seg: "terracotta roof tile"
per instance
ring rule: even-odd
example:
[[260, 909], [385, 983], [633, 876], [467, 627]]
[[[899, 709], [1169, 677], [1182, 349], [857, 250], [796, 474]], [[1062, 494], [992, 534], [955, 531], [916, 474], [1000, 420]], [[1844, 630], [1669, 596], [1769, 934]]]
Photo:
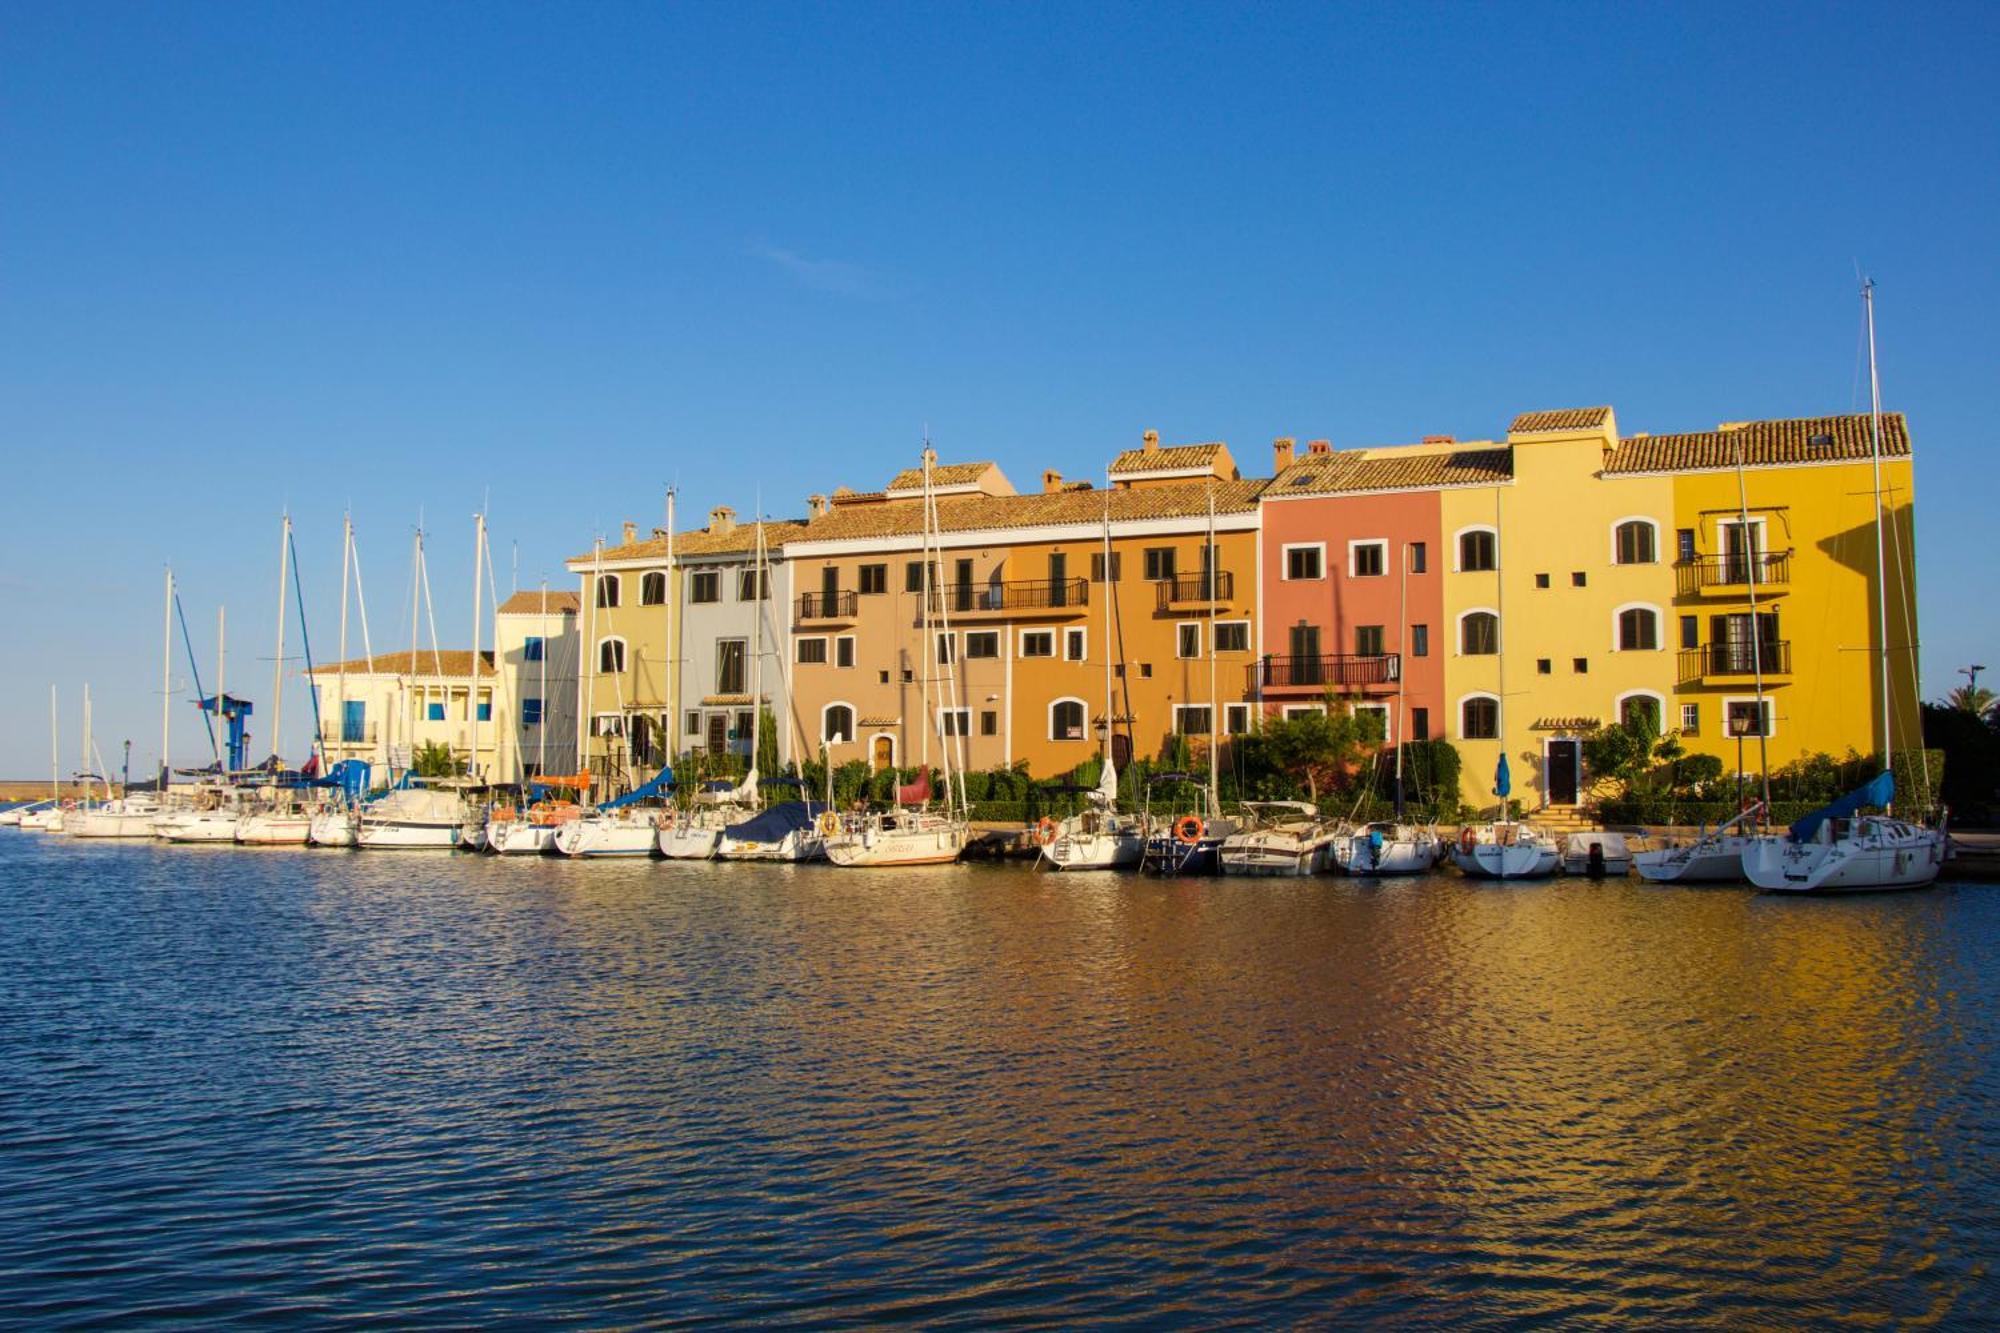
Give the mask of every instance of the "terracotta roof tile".
[[1288, 496], [1396, 490], [1501, 483], [1512, 478], [1511, 450], [1503, 446], [1438, 453], [1413, 453], [1368, 457], [1363, 450], [1302, 457], [1265, 487], [1266, 498], [1277, 499]]
[[576, 591], [547, 590], [545, 607], [543, 591], [539, 590], [522, 590], [514, 593], [498, 608], [497, 614], [533, 614], [575, 612], [580, 611], [580, 597]]
[[1113, 475], [1124, 472], [1170, 469], [1195, 469], [1212, 467], [1224, 446], [1218, 442], [1162, 447], [1149, 452], [1143, 448], [1126, 450], [1119, 454], [1110, 465], [1109, 472]]
[[1612, 409], [1606, 406], [1524, 412], [1515, 418], [1508, 429], [1510, 434], [1562, 431], [1589, 430], [1601, 428], [1609, 418]]
[[[931, 480], [933, 487], [975, 484], [996, 464], [990, 461], [976, 461], [963, 463], [934, 465], [931, 470]], [[921, 491], [923, 484], [923, 471], [921, 467], [905, 468], [895, 475], [884, 489], [889, 492], [908, 490]]]
[[[1736, 468], [1740, 449], [1745, 466], [1777, 466], [1843, 461], [1867, 461], [1872, 455], [1870, 419], [1866, 414], [1753, 422], [1708, 432], [1630, 437], [1618, 442], [1603, 470], [1607, 474], [1655, 473], [1731, 469]], [[1885, 458], [1908, 457], [1912, 451], [1905, 420], [1901, 413], [1886, 413], [1882, 420], [1882, 454]], [[1814, 445], [1814, 437], [1827, 437], [1827, 443]]]
[[[1206, 514], [1210, 484], [1197, 482], [1135, 489], [1083, 490], [1004, 496], [957, 495], [938, 498], [936, 506], [942, 532], [1002, 531], [1027, 527], [1102, 524], [1108, 503], [1113, 522], [1155, 518], [1194, 517]], [[802, 541], [825, 541], [896, 537], [921, 533], [923, 522], [922, 506], [878, 505], [835, 510], [808, 523]], [[1217, 481], [1213, 485], [1218, 515], [1253, 512], [1265, 480]]]
[[[675, 534], [674, 549], [675, 558], [751, 553], [755, 548], [756, 528], [755, 522], [740, 522], [727, 532], [715, 534], [704, 528]], [[634, 542], [605, 548], [603, 555], [606, 562], [656, 559], [664, 561], [667, 551], [666, 537], [657, 534]], [[776, 520], [763, 523], [767, 550], [776, 553], [787, 541], [800, 539], [806, 529], [807, 524], [794, 520]], [[587, 571], [595, 558], [595, 551], [587, 551], [569, 558], [566, 565], [580, 572]]]
[[[456, 677], [461, 678], [470, 674], [472, 653], [468, 650], [439, 650], [434, 654], [430, 649], [421, 649], [414, 655], [407, 651], [374, 654], [372, 658], [351, 659], [344, 663], [321, 664], [313, 669], [312, 674], [318, 676], [337, 674], [343, 665], [349, 673], [371, 671], [377, 674]], [[490, 650], [480, 653], [480, 676], [485, 677], [495, 674]]]

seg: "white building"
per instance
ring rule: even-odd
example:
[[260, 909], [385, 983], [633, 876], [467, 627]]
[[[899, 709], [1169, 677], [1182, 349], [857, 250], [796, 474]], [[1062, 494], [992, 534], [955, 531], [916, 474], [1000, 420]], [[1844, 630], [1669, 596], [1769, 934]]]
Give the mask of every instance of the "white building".
[[573, 772], [577, 746], [576, 702], [581, 640], [577, 626], [579, 595], [569, 591], [519, 591], [507, 599], [494, 615], [494, 642], [505, 714], [496, 730], [495, 775], [500, 781], [519, 782], [546, 774]]
[[[475, 707], [472, 655], [468, 650], [424, 650], [386, 653], [315, 667], [311, 679], [320, 699], [321, 738], [328, 764], [355, 758], [375, 765], [380, 775], [408, 767], [417, 751], [432, 743], [444, 745], [459, 762], [490, 770], [499, 736], [495, 723], [497, 678], [491, 653], [480, 653]], [[477, 765], [473, 751], [475, 728], [479, 732]]]

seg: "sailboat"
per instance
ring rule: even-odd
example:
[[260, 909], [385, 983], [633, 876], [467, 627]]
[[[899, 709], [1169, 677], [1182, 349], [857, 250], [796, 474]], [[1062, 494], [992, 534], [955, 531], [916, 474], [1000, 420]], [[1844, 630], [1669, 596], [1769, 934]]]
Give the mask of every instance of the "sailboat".
[[170, 734], [173, 579], [170, 568], [166, 575], [165, 623], [163, 643], [162, 724], [162, 754], [156, 792], [133, 794], [128, 784], [124, 795], [87, 811], [79, 811], [66, 830], [74, 836], [93, 838], [152, 838], [156, 819], [160, 816], [167, 785], [167, 756]]
[[[348, 659], [348, 611], [350, 576], [355, 590], [359, 591], [361, 578], [351, 516], [343, 521], [343, 564], [335, 702], [333, 710], [334, 725], [342, 728], [342, 741], [346, 743], [346, 663]], [[359, 801], [344, 787], [339, 794], [313, 815], [309, 827], [309, 840], [314, 846], [351, 847], [358, 845]], [[361, 603], [361, 626], [366, 663], [371, 676], [374, 669], [364, 599]]]
[[[1393, 820], [1371, 822], [1358, 829], [1343, 831], [1333, 841], [1333, 860], [1346, 874], [1371, 876], [1421, 874], [1431, 872], [1444, 856], [1444, 845], [1434, 825], [1421, 826], [1407, 822], [1404, 770], [1404, 725], [1408, 672], [1399, 668], [1396, 716]], [[1406, 542], [1402, 555], [1398, 635], [1408, 643], [1407, 587], [1411, 564], [1410, 548]]]
[[45, 804], [24, 812], [18, 824], [25, 830], [59, 832], [65, 815], [61, 792], [60, 763], [60, 739], [57, 688], [53, 683], [50, 688], [51, 750], [51, 781], [50, 796]]
[[[942, 728], [940, 754], [944, 786], [942, 811], [931, 810], [930, 766], [923, 764], [915, 782], [898, 788], [895, 808], [848, 820], [825, 838], [825, 855], [834, 865], [849, 868], [946, 864], [959, 860], [970, 834], [963, 801], [963, 714], [958, 708], [956, 651], [945, 656], [944, 716], [954, 719], [952, 727]], [[942, 564], [933, 482], [934, 452], [927, 439], [922, 453], [924, 524], [921, 630], [924, 667], [922, 696], [926, 739], [939, 714], [931, 705], [931, 691], [936, 653], [931, 616], [935, 609], [941, 634], [950, 634], [949, 601], [933, 583], [933, 574]], [[959, 748], [954, 764], [954, 740]], [[955, 786], [954, 769], [960, 775]]]
[[1113, 566], [1110, 521], [1110, 489], [1107, 485], [1103, 535], [1104, 603], [1104, 746], [1102, 770], [1096, 787], [1088, 794], [1086, 809], [1060, 822], [1045, 821], [1036, 831], [1041, 863], [1056, 871], [1124, 869], [1137, 866], [1143, 855], [1145, 836], [1137, 818], [1117, 812], [1118, 773], [1114, 759], [1116, 718], [1114, 699], [1112, 647], [1116, 641], [1112, 621], [1116, 598], [1111, 573]]
[[1321, 816], [1318, 807], [1310, 802], [1282, 800], [1242, 803], [1251, 825], [1225, 838], [1218, 853], [1221, 873], [1230, 876], [1305, 876], [1319, 873], [1331, 865], [1335, 831]]
[[[1538, 878], [1555, 873], [1562, 852], [1556, 841], [1537, 827], [1517, 822], [1512, 818], [1511, 776], [1507, 753], [1505, 670], [1506, 658], [1504, 642], [1499, 657], [1499, 680], [1497, 718], [1500, 753], [1495, 772], [1494, 794], [1501, 798], [1501, 819], [1487, 824], [1464, 824], [1453, 852], [1454, 861], [1462, 873], [1477, 878], [1507, 879]], [[1504, 592], [1506, 563], [1503, 545], [1496, 539], [1500, 554], [1497, 599], [1503, 636], [1506, 632]], [[1495, 533], [1501, 529], [1500, 490], [1495, 488]]]
[[[581, 817], [581, 808], [572, 801], [545, 799], [551, 792], [568, 786], [580, 792], [589, 789], [590, 775], [547, 776], [547, 724], [537, 725], [538, 755], [535, 780], [527, 782], [523, 765], [525, 793], [535, 802], [524, 810], [500, 809], [488, 814], [485, 850], [503, 855], [538, 855], [555, 851], [555, 837], [561, 825]], [[541, 588], [541, 621], [539, 631], [544, 647], [538, 659], [539, 679], [537, 698], [548, 699], [548, 590], [545, 580]]]
[[[216, 755], [213, 775], [199, 783], [189, 803], [157, 818], [154, 827], [155, 836], [172, 843], [234, 843], [238, 825], [244, 813], [244, 789], [233, 777], [243, 765], [247, 736], [243, 726], [252, 709], [247, 701], [232, 698], [226, 694], [226, 607], [217, 607], [217, 688], [214, 696], [198, 694], [197, 704], [211, 728], [211, 745]], [[223, 729], [220, 741], [213, 727], [219, 722]]]
[[[99, 803], [87, 798], [83, 805], [69, 812], [65, 818], [62, 832], [77, 838], [151, 838], [153, 822], [159, 813], [158, 803], [151, 795], [127, 795], [114, 798], [109, 795], [110, 783], [106, 779], [106, 801]], [[86, 738], [89, 734], [90, 701], [87, 685], [85, 691]], [[95, 745], [86, 739], [86, 773], [92, 772], [89, 756]]]
[[[1926, 887], [1935, 882], [1947, 855], [1946, 830], [1894, 816], [1895, 784], [1893, 775], [1892, 682], [1889, 660], [1885, 517], [1881, 481], [1881, 398], [1876, 353], [1872, 279], [1862, 286], [1867, 333], [1871, 395], [1871, 446], [1876, 524], [1877, 649], [1884, 769], [1875, 779], [1793, 824], [1785, 833], [1757, 837], [1742, 851], [1743, 875], [1761, 889], [1784, 893], [1855, 892]], [[1880, 808], [1879, 816], [1860, 812]], [[1918, 761], [1925, 761], [1919, 740]]]
[[[312, 814], [298, 799], [296, 786], [289, 784], [280, 756], [284, 665], [287, 580], [291, 561], [295, 559], [292, 546], [292, 527], [288, 512], [282, 519], [276, 655], [274, 665], [272, 729], [272, 755], [268, 764], [269, 782], [257, 809], [242, 817], [235, 832], [237, 843], [256, 845], [305, 845], [310, 833]], [[319, 745], [316, 726], [314, 745]]]

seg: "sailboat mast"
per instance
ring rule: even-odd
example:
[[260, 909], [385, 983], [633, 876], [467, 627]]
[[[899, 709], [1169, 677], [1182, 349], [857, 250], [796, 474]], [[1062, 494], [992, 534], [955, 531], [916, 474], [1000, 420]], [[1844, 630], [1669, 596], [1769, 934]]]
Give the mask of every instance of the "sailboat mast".
[[[1503, 639], [1506, 631], [1505, 604], [1505, 578], [1502, 515], [1502, 490], [1497, 484], [1494, 489], [1495, 511], [1495, 550], [1497, 639], [1502, 640], [1495, 644], [1497, 659], [1498, 699], [1496, 703], [1496, 718], [1501, 762], [1505, 760], [1507, 747], [1505, 671], [1506, 653]], [[1502, 797], [1501, 824], [1511, 823], [1511, 775], [1508, 794]]]
[[1104, 764], [1113, 767], [1115, 717], [1112, 652], [1113, 648], [1112, 605], [1115, 582], [1113, 578], [1113, 553], [1111, 536], [1110, 494], [1108, 486], [1105, 497], [1103, 536], [1103, 573], [1102, 593], [1104, 605], [1102, 650], [1104, 655], [1104, 703], [1103, 722], [1105, 730]]
[[291, 528], [288, 511], [282, 518], [280, 548], [277, 629], [274, 664], [273, 706], [271, 732], [272, 757], [279, 759], [278, 770], [282, 771], [282, 760], [280, 756], [285, 622], [288, 561]]
[[[666, 757], [670, 760], [679, 753], [676, 745], [680, 698], [676, 673], [678, 658], [675, 630], [674, 606], [678, 591], [678, 582], [675, 562], [674, 531], [676, 517], [675, 488], [669, 486], [666, 497], [666, 561], [663, 603], [665, 607], [665, 662], [663, 672], [664, 713], [662, 730]], [[544, 594], [544, 619], [546, 615], [546, 594]]]
[[223, 730], [224, 756], [218, 764], [219, 777], [226, 778], [235, 760], [234, 732], [228, 723], [226, 687], [226, 606], [219, 606], [217, 624], [217, 691], [215, 697], [216, 720]]
[[1406, 670], [1408, 657], [1407, 581], [1411, 559], [1410, 544], [1406, 541], [1403, 546], [1399, 587], [1399, 620], [1397, 640], [1401, 654], [1397, 666], [1398, 689], [1395, 734], [1390, 738], [1395, 754], [1395, 815], [1399, 821], [1404, 817], [1405, 809], [1403, 741], [1407, 682]]
[[422, 532], [420, 523], [413, 535], [410, 602], [411, 612], [407, 686], [404, 691], [405, 745], [410, 749], [410, 757], [406, 762], [406, 767], [414, 767], [415, 739], [417, 661], [419, 641], [420, 592], [419, 571], [421, 559]]
[[[957, 647], [951, 631], [947, 598], [940, 597], [939, 618], [944, 644], [944, 715], [952, 720], [940, 737], [940, 751], [945, 781], [945, 810], [948, 817], [954, 814], [954, 790], [956, 791], [957, 813], [963, 815], [967, 807], [963, 778], [966, 723], [970, 716], [960, 710], [956, 671]], [[925, 551], [927, 560], [934, 549], [940, 569], [942, 564], [941, 539], [933, 486], [934, 452], [926, 439], [923, 457], [926, 542], [935, 544]], [[926, 643], [926, 656], [934, 661], [938, 654], [936, 643]]]
[[57, 686], [52, 683], [50, 688], [51, 744], [51, 800], [60, 803], [60, 750], [58, 696]]
[[764, 556], [764, 531], [759, 497], [758, 514], [755, 525], [752, 576], [752, 624], [750, 676], [752, 724], [750, 738], [750, 750], [746, 767], [754, 795], [761, 730], [762, 697], [762, 647]]
[[1870, 440], [1876, 522], [1875, 527], [1878, 618], [1878, 656], [1884, 765], [1893, 773], [1893, 748], [1888, 633], [1888, 590], [1886, 580], [1886, 546], [1881, 473], [1881, 397], [1877, 361], [1873, 298], [1874, 284], [1872, 279], [1865, 279], [1862, 288], [1867, 334], [1871, 399]]
[[468, 706], [471, 734], [469, 777], [476, 781], [480, 772], [480, 728], [479, 705], [480, 654], [482, 645], [483, 585], [485, 550], [485, 520], [483, 511], [475, 514], [475, 553], [472, 650], [469, 669]]
[[1214, 487], [1212, 481], [1208, 487], [1206, 545], [1203, 560], [1203, 575], [1208, 601], [1208, 696], [1210, 710], [1208, 812], [1210, 820], [1220, 816], [1219, 788], [1219, 714], [1221, 706], [1218, 696], [1215, 632], [1219, 575], [1215, 539], [1215, 504]]
[[548, 724], [547, 661], [549, 653], [549, 640], [547, 632], [548, 604], [547, 579], [541, 582], [540, 618], [538, 624], [540, 632], [540, 652], [538, 662], [538, 716], [537, 720], [538, 760], [538, 776], [545, 779], [547, 775], [547, 746]]
[[94, 746], [92, 708], [89, 682], [83, 685], [82, 706], [82, 726], [81, 767], [85, 783], [85, 800], [87, 804], [94, 794], [93, 769], [91, 755]]
[[162, 739], [159, 769], [159, 797], [164, 802], [168, 787], [171, 705], [171, 666], [172, 626], [174, 599], [174, 582], [170, 565], [165, 573], [165, 601], [163, 615], [162, 698]]
[[349, 591], [353, 556], [353, 534], [351, 516], [343, 515], [343, 546], [340, 607], [338, 633], [338, 662], [336, 672], [336, 705], [333, 711], [339, 740], [343, 743], [343, 759], [347, 737], [345, 733], [345, 681], [347, 656]]
[[1739, 486], [1739, 546], [1745, 557], [1750, 623], [1750, 637], [1757, 718], [1762, 799], [1765, 809], [1765, 819], [1769, 818], [1770, 784], [1762, 654], [1762, 638], [1757, 599], [1758, 566], [1762, 557], [1761, 547], [1753, 542], [1747, 502], [1747, 482], [1745, 472], [1745, 453], [1742, 435], [1737, 433], [1737, 471]]

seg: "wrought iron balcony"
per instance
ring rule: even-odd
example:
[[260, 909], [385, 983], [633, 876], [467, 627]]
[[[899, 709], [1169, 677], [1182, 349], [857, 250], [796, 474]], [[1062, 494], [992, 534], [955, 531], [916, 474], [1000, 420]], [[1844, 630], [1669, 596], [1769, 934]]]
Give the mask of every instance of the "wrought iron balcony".
[[933, 614], [973, 615], [1030, 612], [1059, 612], [1073, 608], [1087, 607], [1089, 599], [1089, 582], [1082, 578], [1060, 580], [1016, 581], [948, 584], [931, 588], [931, 610]]
[[1165, 611], [1174, 607], [1230, 600], [1233, 596], [1233, 574], [1226, 570], [1214, 570], [1162, 580], [1157, 583], [1157, 610]]
[[343, 720], [325, 721], [321, 727], [321, 739], [323, 743], [334, 745], [374, 745], [377, 734], [377, 724], [371, 721], [352, 726]]
[[1247, 667], [1249, 688], [1254, 691], [1298, 689], [1316, 690], [1359, 690], [1397, 685], [1400, 678], [1400, 653], [1375, 655], [1267, 656]]
[[1714, 591], [1749, 587], [1753, 573], [1757, 587], [1783, 588], [1790, 584], [1792, 549], [1781, 551], [1698, 556], [1676, 562], [1677, 592], [1682, 596], [1698, 595]]
[[808, 592], [798, 596], [795, 613], [795, 621], [850, 620], [855, 618], [857, 610], [857, 595], [854, 590], [831, 592]]
[[1754, 645], [1748, 641], [1715, 643], [1679, 651], [1678, 672], [1680, 682], [1687, 683], [1708, 679], [1742, 680], [1754, 678], [1760, 671], [1765, 678], [1790, 676], [1793, 672], [1790, 641], [1765, 639]]

